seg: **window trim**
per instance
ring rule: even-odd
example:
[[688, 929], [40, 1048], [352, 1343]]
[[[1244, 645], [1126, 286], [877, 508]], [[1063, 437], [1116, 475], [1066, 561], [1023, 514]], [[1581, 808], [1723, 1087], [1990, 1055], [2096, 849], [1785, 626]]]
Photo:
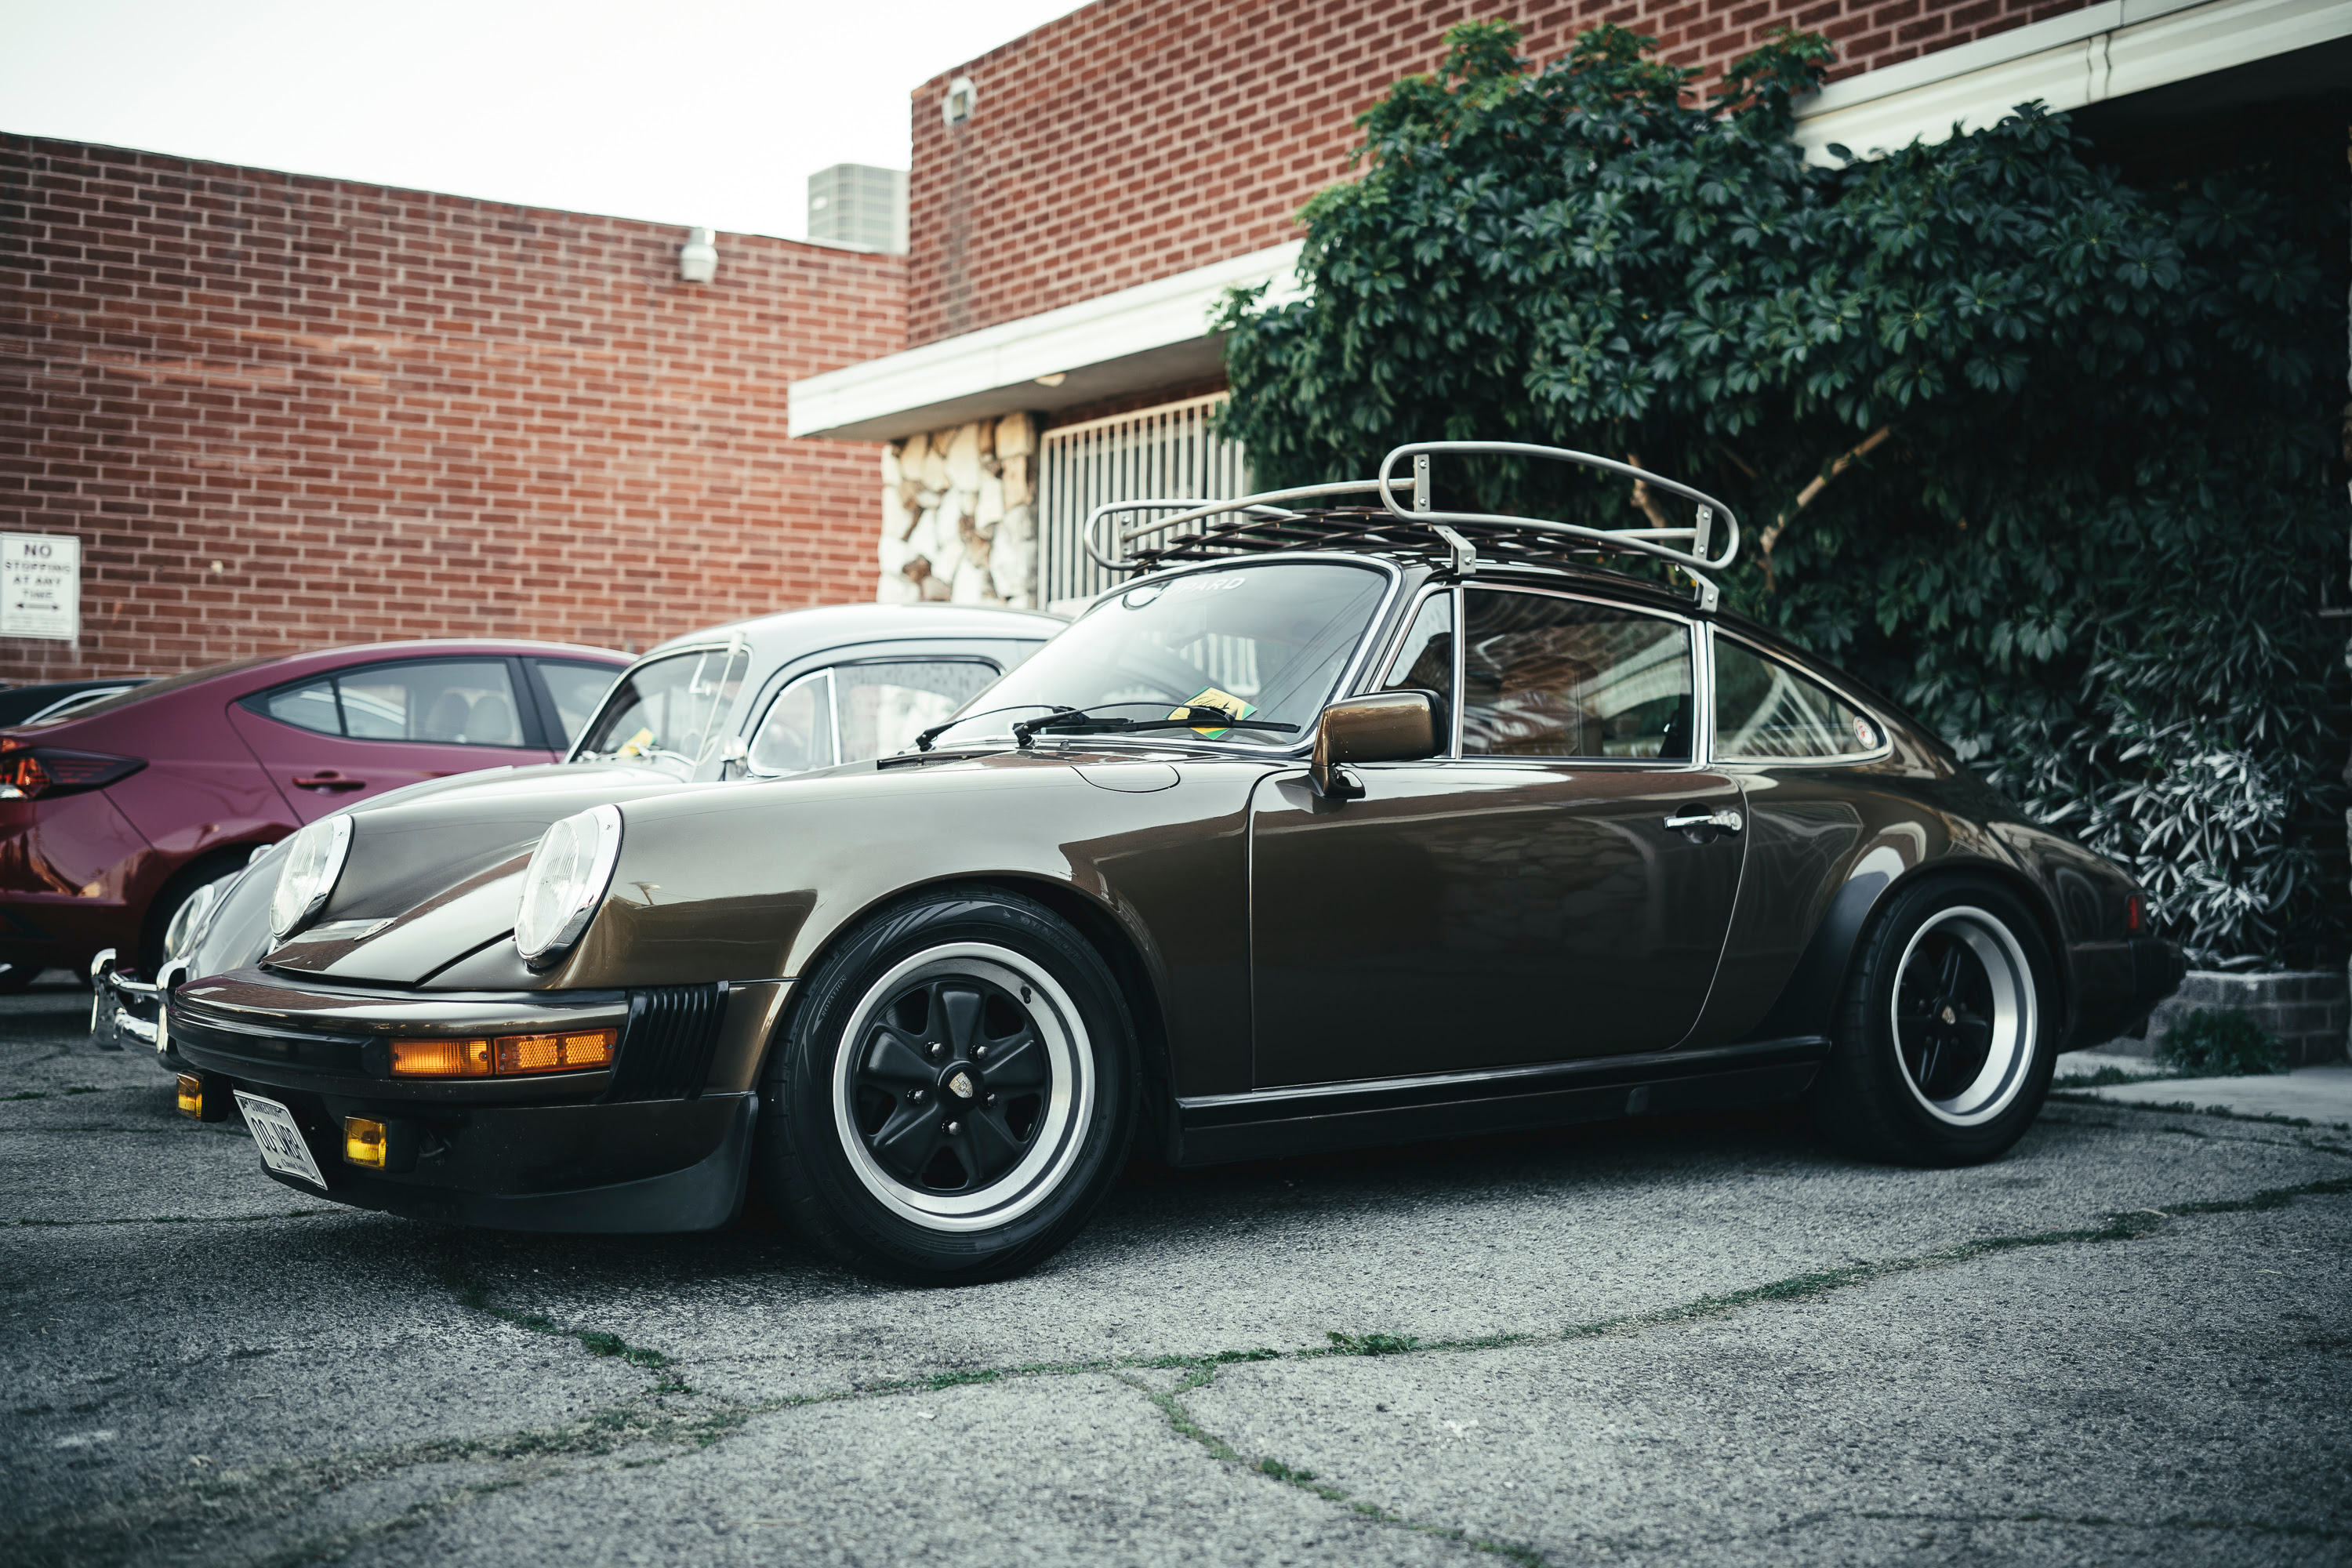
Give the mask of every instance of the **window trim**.
[[[1711, 624], [1697, 616], [1627, 602], [1603, 594], [1570, 591], [1507, 582], [1456, 583], [1450, 589], [1455, 594], [1454, 700], [1450, 750], [1437, 760], [1490, 765], [1518, 765], [1557, 768], [1566, 763], [1580, 769], [1641, 770], [1657, 773], [1699, 773], [1713, 769], [1714, 702]], [[1466, 593], [1473, 586], [1497, 592], [1521, 593], [1601, 605], [1625, 614], [1679, 625], [1685, 630], [1692, 676], [1693, 729], [1690, 757], [1682, 759], [1467, 754], [1464, 750], [1466, 704], [1460, 698], [1465, 689], [1467, 637]], [[1398, 636], [1409, 633], [1410, 622]]]
[[1712, 696], [1713, 670], [1712, 642], [1717, 635], [1769, 666], [1783, 668], [1793, 676], [1826, 691], [1870, 721], [1881, 735], [1879, 745], [1872, 750], [1817, 756], [1763, 758], [1723, 757], [1725, 764], [1741, 767], [1810, 767], [1849, 766], [1883, 760], [1894, 754], [1893, 729], [1884, 716], [1869, 704], [1856, 700], [1851, 691], [1735, 634], [1723, 632], [1710, 622], [1708, 626], [1710, 697], [1707, 749], [1711, 759], [1716, 755]]

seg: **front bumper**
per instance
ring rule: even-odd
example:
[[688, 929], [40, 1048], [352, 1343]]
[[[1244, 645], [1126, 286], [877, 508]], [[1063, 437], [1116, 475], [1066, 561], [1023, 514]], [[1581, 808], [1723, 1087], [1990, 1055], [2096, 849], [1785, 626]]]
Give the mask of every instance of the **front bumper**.
[[[325, 986], [248, 969], [181, 986], [170, 999], [169, 1048], [212, 1089], [238, 1089], [281, 1102], [294, 1116], [333, 1201], [417, 1217], [511, 1229], [586, 1232], [685, 1231], [725, 1226], [740, 1211], [751, 1162], [758, 1053], [782, 1004], [782, 983], [601, 992], [461, 994]], [[471, 1079], [394, 1079], [389, 1073], [391, 1038], [542, 1032], [612, 1026], [622, 1032], [614, 1066], [587, 1072]], [[385, 1123], [391, 1156], [380, 1170], [344, 1162], [343, 1122], [355, 1116]], [[309, 1182], [271, 1172], [283, 1184], [317, 1197]]]

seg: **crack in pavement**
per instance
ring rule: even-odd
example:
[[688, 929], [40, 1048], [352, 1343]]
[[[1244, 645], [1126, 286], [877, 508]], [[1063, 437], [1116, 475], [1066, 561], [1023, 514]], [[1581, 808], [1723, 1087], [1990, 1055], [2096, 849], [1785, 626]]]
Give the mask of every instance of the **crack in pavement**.
[[[1181, 1396], [1212, 1384], [1220, 1367], [1242, 1363], [1471, 1352], [1628, 1335], [1726, 1315], [1768, 1302], [1810, 1300], [1904, 1273], [1953, 1266], [2018, 1248], [2100, 1245], [2157, 1235], [2177, 1218], [2283, 1209], [2301, 1197], [2352, 1194], [2352, 1176], [2260, 1190], [2245, 1198], [2192, 1201], [2111, 1215], [2105, 1225], [1983, 1238], [1923, 1253], [1822, 1270], [1659, 1308], [1544, 1331], [1433, 1341], [1397, 1333], [1330, 1333], [1330, 1345], [1289, 1352], [1255, 1348], [1194, 1355], [1129, 1357], [961, 1369], [760, 1401], [703, 1397], [685, 1384], [673, 1357], [606, 1331], [569, 1327], [543, 1315], [499, 1305], [453, 1255], [445, 1258], [444, 1278], [460, 1305], [530, 1333], [574, 1340], [593, 1356], [617, 1356], [656, 1375], [637, 1404], [608, 1407], [576, 1421], [484, 1438], [437, 1439], [225, 1472], [32, 1521], [11, 1542], [14, 1555], [29, 1568], [118, 1562], [174, 1535], [191, 1543], [205, 1531], [283, 1518], [353, 1482], [436, 1463], [481, 1459], [521, 1467], [490, 1483], [466, 1482], [385, 1518], [303, 1539], [259, 1560], [270, 1563], [337, 1561], [359, 1546], [427, 1521], [470, 1500], [561, 1473], [557, 1460], [659, 1442], [682, 1450], [710, 1447], [757, 1416], [801, 1408], [1035, 1378], [1108, 1373], [1150, 1402], [1174, 1431], [1221, 1466], [1310, 1493], [1365, 1519], [1538, 1568], [1552, 1561], [1534, 1548], [1419, 1520], [1389, 1510], [1271, 1456], [1248, 1457], [1197, 1421]], [[2182, 1518], [2151, 1521], [2026, 1514], [1982, 1516], [1981, 1522], [2041, 1522], [2153, 1530], [2233, 1530], [2335, 1540], [2352, 1536], [2326, 1527]], [[1186, 1373], [1174, 1390], [1160, 1391], [1129, 1373], [1150, 1369]], [[676, 1397], [701, 1401], [690, 1411], [668, 1407]], [[168, 1220], [57, 1223], [202, 1223]], [[1853, 1518], [1911, 1519], [1857, 1511]]]

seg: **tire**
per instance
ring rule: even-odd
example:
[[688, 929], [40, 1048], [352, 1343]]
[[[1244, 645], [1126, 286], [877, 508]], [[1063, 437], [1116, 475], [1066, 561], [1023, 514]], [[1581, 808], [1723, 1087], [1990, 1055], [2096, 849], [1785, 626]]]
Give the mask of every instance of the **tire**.
[[1127, 1160], [1140, 1078], [1135, 1031], [1109, 969], [1079, 933], [1037, 902], [997, 889], [932, 889], [856, 927], [804, 982], [762, 1069], [755, 1168], [768, 1201], [811, 1246], [856, 1270], [906, 1283], [961, 1285], [1024, 1273], [1069, 1242], [1107, 1193]]
[[1869, 930], [1856, 953], [1834, 1019], [1832, 1053], [1808, 1094], [1809, 1109], [1822, 1134], [1848, 1153], [1888, 1163], [1938, 1168], [1983, 1163], [2007, 1152], [2038, 1115], [2051, 1082], [2062, 1018], [2054, 963], [2032, 910], [2013, 893], [1990, 877], [1943, 877], [1898, 891]]

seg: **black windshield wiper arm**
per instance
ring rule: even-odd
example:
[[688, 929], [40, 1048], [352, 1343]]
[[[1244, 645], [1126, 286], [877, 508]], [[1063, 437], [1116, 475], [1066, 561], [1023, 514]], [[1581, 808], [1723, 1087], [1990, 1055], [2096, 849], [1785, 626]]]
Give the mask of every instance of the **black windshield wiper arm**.
[[1013, 705], [959, 716], [923, 731], [915, 737], [913, 744], [918, 751], [929, 752], [936, 739], [947, 731], [965, 721], [1004, 712], [1045, 708], [1056, 714], [1071, 714], [1080, 710], [1055, 704], [1033, 703]]
[[1228, 730], [1242, 729], [1296, 734], [1298, 725], [1244, 719], [1217, 707], [1186, 706], [1174, 715], [1160, 719], [1089, 718], [1073, 710], [1012, 726], [1012, 731], [1018, 745], [1026, 748], [1034, 734], [1044, 733], [1096, 734], [1209, 729]]

